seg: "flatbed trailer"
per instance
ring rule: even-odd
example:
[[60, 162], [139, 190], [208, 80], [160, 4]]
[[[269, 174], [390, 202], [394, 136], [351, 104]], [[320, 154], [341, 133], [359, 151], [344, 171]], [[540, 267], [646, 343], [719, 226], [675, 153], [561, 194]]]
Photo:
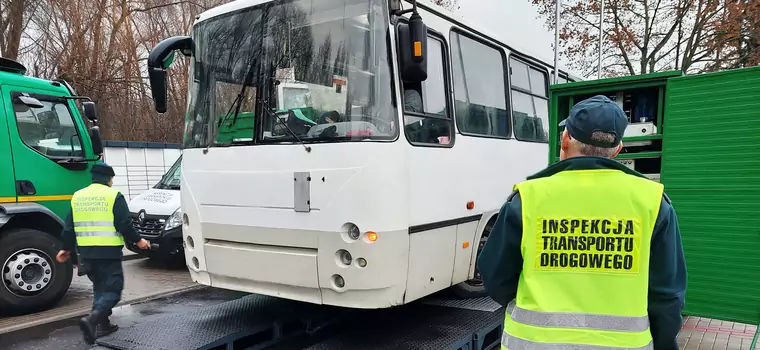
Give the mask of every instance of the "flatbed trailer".
[[475, 350], [499, 348], [505, 308], [489, 298], [454, 300], [435, 296], [410, 304], [389, 309], [363, 310], [325, 306], [260, 295], [252, 294], [238, 299], [207, 307], [191, 312], [171, 315], [149, 322], [134, 325], [97, 340], [97, 349], [140, 350], [176, 350], [307, 349], [311, 350], [328, 349], [428, 349]]

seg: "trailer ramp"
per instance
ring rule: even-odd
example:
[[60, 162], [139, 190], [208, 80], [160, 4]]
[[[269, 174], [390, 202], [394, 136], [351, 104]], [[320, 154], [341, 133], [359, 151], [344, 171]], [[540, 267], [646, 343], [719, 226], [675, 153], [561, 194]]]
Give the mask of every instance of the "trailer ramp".
[[97, 340], [97, 344], [108, 349], [129, 350], [174, 350], [263, 349], [285, 339], [304, 333], [313, 322], [326, 322], [339, 316], [343, 310], [338, 308], [298, 302], [266, 296], [251, 294], [238, 299], [186, 313], [172, 315], [150, 322], [138, 324], [121, 329], [117, 332]]
[[481, 350], [497, 348], [501, 337], [504, 308], [488, 298], [464, 300], [426, 299], [408, 305], [378, 310], [358, 310], [317, 305], [258, 295], [248, 295], [239, 299], [208, 307], [193, 312], [172, 315], [150, 322], [130, 326], [97, 341], [101, 349], [136, 350], [204, 350], [307, 349], [311, 350], [332, 349], [400, 349]]

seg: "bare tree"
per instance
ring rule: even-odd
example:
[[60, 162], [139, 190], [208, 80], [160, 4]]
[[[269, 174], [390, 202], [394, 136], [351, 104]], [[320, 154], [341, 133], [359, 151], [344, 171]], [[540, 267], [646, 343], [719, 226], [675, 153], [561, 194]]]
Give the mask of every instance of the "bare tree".
[[0, 54], [4, 57], [12, 59], [17, 59], [20, 51], [20, 47], [22, 36], [27, 27], [29, 20], [34, 14], [40, 3], [29, 0], [0, 0]]
[[712, 59], [707, 68], [711, 70], [728, 69], [760, 65], [760, 0], [734, 0], [726, 2], [725, 7], [718, 20], [714, 22], [716, 33], [715, 39], [707, 43], [711, 47]]
[[[605, 0], [603, 19], [603, 47], [599, 47], [599, 32], [600, 0], [565, 0], [560, 13], [563, 24], [560, 31], [562, 54], [570, 60], [574, 68], [588, 76], [597, 74], [597, 56], [599, 51], [603, 52], [603, 76], [643, 74], [670, 69], [680, 69], [686, 71], [701, 71], [714, 55], [716, 45], [709, 44], [718, 39], [716, 23], [725, 8], [725, 2], [717, 0]], [[554, 29], [555, 0], [531, 0], [550, 29]]]
[[[16, 45], [21, 54], [19, 60], [30, 68], [30, 74], [46, 78], [65, 78], [81, 94], [91, 97], [99, 105], [104, 135], [108, 139], [178, 142], [182, 140], [187, 88], [187, 60], [178, 59], [169, 75], [168, 112], [159, 116], [153, 109], [145, 64], [150, 50], [163, 38], [188, 33], [197, 14], [227, 1], [200, 0], [194, 1], [149, 0], [41, 0], [32, 9], [30, 1], [0, 0], [1, 4], [18, 2], [25, 4], [26, 22], [21, 23], [27, 25]], [[5, 53], [6, 47], [15, 47], [7, 40], [15, 37], [4, 31], [2, 46], [4, 57], [14, 57]], [[4, 16], [0, 25], [7, 23]]]
[[459, 9], [458, 0], [433, 0], [434, 3], [438, 5], [451, 11], [457, 10]]

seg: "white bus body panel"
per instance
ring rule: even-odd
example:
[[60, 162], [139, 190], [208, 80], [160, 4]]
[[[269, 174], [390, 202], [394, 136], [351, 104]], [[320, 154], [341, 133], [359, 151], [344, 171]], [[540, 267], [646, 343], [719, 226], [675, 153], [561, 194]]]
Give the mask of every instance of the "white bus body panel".
[[[314, 145], [310, 154], [299, 145], [212, 148], [206, 156], [199, 150], [186, 150], [183, 161], [182, 209], [189, 222], [183, 228], [184, 236], [192, 236], [194, 246], [186, 245], [186, 258], [193, 280], [201, 284], [310, 302], [359, 308], [381, 308], [407, 303], [468, 279], [472, 276], [477, 235], [484, 224], [503, 204], [513, 185], [525, 177], [523, 169], [539, 170], [542, 166], [540, 157], [527, 157], [531, 152], [522, 147], [509, 147], [512, 142], [503, 142], [503, 156], [493, 156], [497, 140], [461, 138], [457, 142], [472, 144], [459, 149], [479, 149], [474, 156], [457, 155], [445, 156], [445, 152], [456, 152], [457, 147], [450, 149], [414, 148], [402, 142], [388, 143], [375, 142]], [[293, 173], [307, 170], [311, 176], [311, 213], [295, 212]], [[483, 219], [410, 234], [408, 227], [483, 213]], [[356, 224], [363, 232], [374, 231], [380, 238], [374, 243], [346, 240], [342, 227], [347, 221]], [[335, 255], [340, 248], [348, 250], [355, 261], [350, 267], [343, 265]], [[335, 288], [331, 277], [340, 274], [347, 283], [343, 289]], [[361, 268], [354, 263], [360, 257], [367, 260], [367, 267]], [[476, 204], [472, 211], [465, 209], [468, 200]], [[521, 164], [519, 173], [512, 164]], [[333, 167], [323, 167], [329, 161]]]
[[[205, 156], [200, 148], [184, 150], [181, 195], [183, 213], [188, 218], [183, 226], [187, 264], [193, 280], [201, 284], [315, 303], [357, 308], [383, 308], [407, 303], [472, 278], [474, 273], [478, 242], [487, 222], [495, 217], [516, 184], [547, 165], [548, 144], [469, 136], [456, 133], [453, 148], [413, 147], [404, 137], [403, 130], [395, 142], [352, 142], [308, 145], [313, 149], [308, 154], [302, 145], [266, 145], [211, 148]], [[311, 212], [296, 212], [295, 207], [294, 175], [298, 172], [309, 172]], [[446, 42], [453, 23], [421, 8], [420, 13], [428, 27], [444, 34]], [[352, 241], [345, 236], [342, 226], [348, 222], [356, 224], [362, 232], [375, 231], [379, 237], [376, 242]], [[266, 1], [251, 0], [233, 2], [205, 12], [197, 21]], [[349, 250], [353, 259], [352, 266], [343, 266], [335, 253], [341, 249]], [[331, 278], [337, 273], [345, 279], [345, 288], [338, 289]], [[400, 83], [393, 81], [396, 101], [400, 101]], [[395, 58], [395, 29], [391, 27], [391, 49]], [[358, 258], [367, 259], [367, 267], [361, 268], [355, 264]], [[467, 210], [467, 202], [474, 202], [474, 209]], [[195, 244], [187, 244], [189, 236]], [[502, 46], [506, 56], [511, 53]], [[453, 106], [453, 90], [450, 97]]]
[[[183, 162], [182, 208], [189, 221], [183, 229], [184, 236], [192, 236], [194, 244], [186, 248], [186, 257], [193, 279], [202, 284], [311, 302], [354, 307], [379, 308], [402, 304], [404, 297], [409, 249], [408, 218], [409, 214], [402, 143], [368, 142], [311, 145], [312, 151], [308, 154], [301, 145], [284, 145], [212, 148], [206, 156], [200, 150], [190, 149], [185, 151]], [[311, 211], [306, 213], [294, 211], [294, 172], [311, 172]], [[342, 226], [348, 222], [356, 224], [363, 232], [374, 231], [380, 236], [376, 242], [352, 241], [344, 236]], [[355, 260], [361, 257], [367, 260], [367, 267], [345, 266], [335, 256], [339, 249], [347, 249]], [[344, 289], [333, 288], [332, 277], [338, 273], [346, 280]]]

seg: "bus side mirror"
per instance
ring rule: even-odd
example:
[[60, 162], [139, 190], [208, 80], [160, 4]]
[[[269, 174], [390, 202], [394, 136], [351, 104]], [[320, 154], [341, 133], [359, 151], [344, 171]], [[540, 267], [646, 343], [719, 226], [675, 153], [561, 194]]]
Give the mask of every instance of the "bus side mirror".
[[427, 41], [427, 29], [418, 13], [413, 13], [408, 23], [400, 22], [398, 29], [398, 45], [400, 61], [401, 78], [405, 81], [416, 82], [421, 82], [427, 80], [427, 63], [426, 59]]
[[417, 63], [421, 63], [425, 62], [427, 43], [427, 29], [420, 15], [415, 12], [410, 17], [409, 24], [411, 40], [412, 60]]
[[167, 104], [167, 77], [166, 70], [171, 66], [174, 61], [175, 50], [179, 50], [186, 56], [191, 56], [193, 49], [193, 43], [192, 38], [185, 36], [176, 36], [165, 39], [157, 44], [150, 53], [148, 59], [148, 71], [151, 91], [155, 106], [156, 111], [160, 113], [166, 112]]
[[95, 103], [90, 101], [83, 101], [82, 105], [84, 112], [85, 117], [89, 120], [94, 123], [98, 121], [98, 116]]
[[98, 125], [94, 126], [90, 129], [90, 135], [92, 144], [93, 152], [97, 155], [102, 155], [103, 151], [102, 139], [100, 134], [99, 127]]
[[149, 81], [150, 81], [152, 97], [154, 101], [156, 111], [159, 113], [165, 113], [167, 108], [167, 78], [166, 71], [162, 68], [157, 68], [149, 67]]

